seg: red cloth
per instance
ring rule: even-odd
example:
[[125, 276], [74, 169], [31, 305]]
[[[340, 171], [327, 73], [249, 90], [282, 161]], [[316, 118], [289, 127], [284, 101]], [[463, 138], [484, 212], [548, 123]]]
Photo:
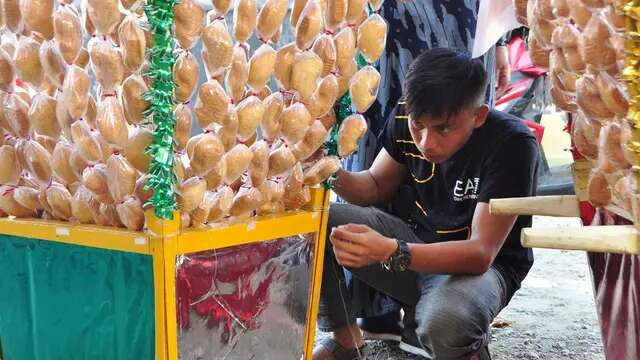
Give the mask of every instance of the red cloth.
[[509, 55], [512, 72], [521, 72], [534, 77], [538, 77], [545, 74], [546, 71], [535, 66], [530, 58], [525, 41], [519, 36], [514, 36], [509, 43], [508, 47], [509, 51]]
[[541, 143], [544, 133], [545, 128], [541, 125], [531, 121], [523, 120], [529, 129], [531, 129], [534, 134], [536, 137], [539, 144], [541, 144]]
[[187, 257], [177, 270], [177, 309], [179, 325], [184, 329], [188, 329], [190, 325], [190, 310], [207, 319], [208, 327], [220, 326], [224, 327], [221, 340], [226, 343], [229, 339], [235, 335], [233, 323], [239, 320], [246, 328], [254, 329], [259, 326], [257, 319], [269, 302], [268, 295], [269, 285], [283, 273], [276, 265], [268, 270], [266, 275], [256, 283], [255, 273], [277, 254], [283, 244], [283, 240], [272, 241], [245, 245], [214, 251], [203, 252]]

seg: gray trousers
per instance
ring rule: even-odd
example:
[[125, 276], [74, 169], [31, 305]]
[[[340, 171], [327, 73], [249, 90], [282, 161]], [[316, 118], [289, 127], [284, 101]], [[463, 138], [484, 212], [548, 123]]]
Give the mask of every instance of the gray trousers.
[[[324, 331], [332, 331], [355, 323], [356, 318], [379, 315], [372, 313], [371, 304], [367, 303], [372, 291], [381, 291], [407, 306], [415, 308], [416, 333], [426, 352], [434, 359], [468, 359], [488, 342], [490, 323], [508, 302], [516, 289], [509, 289], [501, 274], [493, 267], [483, 275], [438, 275], [408, 271], [400, 273], [386, 271], [379, 263], [361, 268], [349, 268], [355, 282], [362, 282], [356, 294], [346, 287], [344, 269], [336, 261], [329, 239], [325, 248], [324, 266], [318, 323], [318, 327]], [[396, 217], [373, 207], [361, 207], [349, 204], [331, 203], [328, 227], [330, 231], [334, 227], [348, 223], [365, 224], [383, 235], [415, 243], [428, 242], [428, 239], [419, 239], [408, 224]], [[367, 287], [370, 291], [363, 291]]]

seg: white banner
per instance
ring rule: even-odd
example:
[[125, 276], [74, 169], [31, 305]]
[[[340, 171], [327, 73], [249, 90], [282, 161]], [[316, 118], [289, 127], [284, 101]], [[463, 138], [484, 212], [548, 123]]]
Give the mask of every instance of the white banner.
[[517, 20], [512, 0], [480, 0], [478, 18], [472, 54], [474, 58], [484, 55], [493, 45], [497, 43], [500, 38], [509, 31], [522, 26]]

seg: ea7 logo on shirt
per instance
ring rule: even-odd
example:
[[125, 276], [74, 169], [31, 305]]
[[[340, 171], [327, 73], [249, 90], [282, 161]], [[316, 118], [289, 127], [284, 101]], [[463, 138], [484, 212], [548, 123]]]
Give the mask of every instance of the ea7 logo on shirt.
[[453, 192], [453, 201], [473, 200], [477, 199], [478, 195], [477, 194], [479, 187], [479, 179], [477, 176], [476, 178], [463, 180], [456, 180]]

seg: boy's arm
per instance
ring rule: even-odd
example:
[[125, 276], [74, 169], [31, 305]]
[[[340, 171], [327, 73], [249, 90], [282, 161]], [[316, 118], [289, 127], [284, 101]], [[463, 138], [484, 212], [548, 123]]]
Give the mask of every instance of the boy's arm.
[[[409, 268], [413, 271], [446, 274], [481, 274], [487, 271], [504, 243], [516, 220], [517, 216], [505, 215], [493, 215], [489, 213], [489, 203], [478, 203], [475, 209], [470, 239], [427, 244], [408, 244], [412, 260]], [[354, 225], [350, 224], [336, 229], [332, 232], [331, 239], [335, 249], [337, 259], [341, 265], [352, 267], [362, 267], [372, 263], [385, 261], [395, 252], [397, 245], [395, 239], [386, 237], [363, 225]]]
[[392, 158], [384, 147], [377, 156], [370, 169], [358, 172], [349, 172], [341, 169], [336, 174], [336, 180], [333, 182], [334, 190], [338, 195], [349, 203], [361, 206], [370, 206], [387, 202], [396, 191], [402, 182], [406, 170], [405, 166]]

